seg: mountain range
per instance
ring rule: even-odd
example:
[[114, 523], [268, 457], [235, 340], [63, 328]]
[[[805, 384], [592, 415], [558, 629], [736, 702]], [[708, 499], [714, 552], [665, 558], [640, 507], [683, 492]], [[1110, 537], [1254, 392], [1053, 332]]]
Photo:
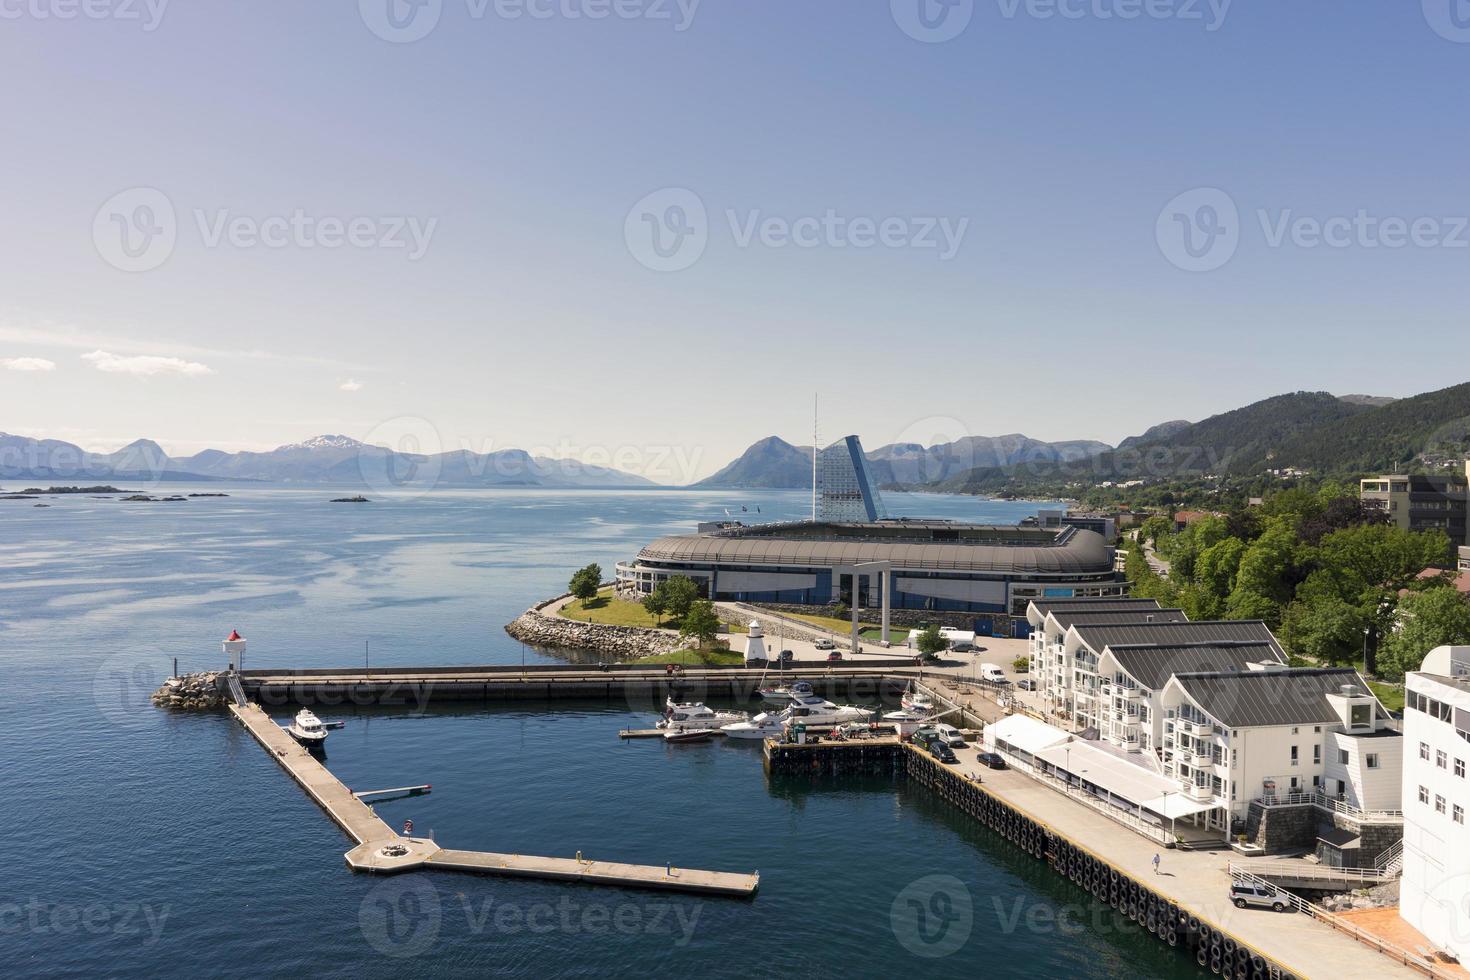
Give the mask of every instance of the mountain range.
[[142, 438], [111, 454], [89, 453], [70, 443], [0, 433], [0, 479], [50, 481], [99, 480], [128, 481], [256, 481], [286, 483], [316, 483], [374, 487], [434, 483], [451, 487], [630, 488], [655, 486], [650, 480], [629, 473], [570, 460], [535, 457], [517, 448], [482, 454], [466, 451], [426, 454], [402, 453], [339, 435], [324, 435], [264, 452], [230, 453], [211, 449], [186, 457], [171, 457], [155, 442]]

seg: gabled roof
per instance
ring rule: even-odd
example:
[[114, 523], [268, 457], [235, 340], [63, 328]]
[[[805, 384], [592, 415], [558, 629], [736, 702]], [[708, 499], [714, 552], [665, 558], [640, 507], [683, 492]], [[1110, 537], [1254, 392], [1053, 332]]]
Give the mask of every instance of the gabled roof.
[[1278, 655], [1275, 659], [1286, 662], [1286, 653], [1264, 622], [1258, 620], [1198, 621], [1174, 623], [1137, 623], [1110, 625], [1075, 624], [1071, 627], [1091, 650], [1099, 654], [1108, 646], [1196, 645], [1206, 643], [1230, 643], [1255, 642], [1270, 645]]
[[1106, 649], [1124, 671], [1134, 678], [1142, 687], [1156, 691], [1161, 690], [1172, 675], [1184, 673], [1244, 671], [1250, 663], [1287, 663], [1276, 645], [1260, 642], [1236, 643], [1216, 642], [1194, 644], [1148, 645], [1109, 645]]
[[1089, 599], [1085, 598], [1047, 599], [1032, 600], [1031, 605], [1044, 615], [1054, 611], [1088, 608], [1100, 611], [1126, 610], [1144, 607], [1156, 609], [1160, 608], [1158, 600], [1150, 598], [1132, 598], [1101, 597]]
[[1160, 623], [1189, 623], [1187, 615], [1179, 608], [1140, 607], [1132, 609], [1105, 611], [1086, 609], [1053, 611], [1047, 615], [1064, 630], [1075, 625], [1093, 625], [1097, 626]]
[[[1372, 693], [1356, 671], [1348, 668], [1309, 669], [1302, 668], [1276, 671], [1253, 671], [1176, 674], [1174, 680], [1189, 698], [1214, 719], [1229, 727], [1247, 727], [1338, 723], [1340, 719], [1327, 700], [1328, 695], [1340, 693], [1341, 686], [1350, 685], [1365, 693]], [[1380, 704], [1379, 711], [1387, 716]]]

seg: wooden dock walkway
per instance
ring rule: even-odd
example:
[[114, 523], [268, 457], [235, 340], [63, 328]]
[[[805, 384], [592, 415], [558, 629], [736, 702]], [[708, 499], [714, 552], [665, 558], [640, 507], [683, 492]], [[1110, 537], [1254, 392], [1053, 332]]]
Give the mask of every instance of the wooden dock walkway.
[[253, 703], [242, 706], [231, 704], [228, 709], [278, 763], [358, 845], [344, 856], [353, 870], [383, 873], [428, 869], [581, 882], [586, 884], [671, 890], [718, 896], [752, 897], [758, 888], [759, 875], [546, 857], [446, 849], [430, 839], [405, 837], [397, 834], [259, 706]]

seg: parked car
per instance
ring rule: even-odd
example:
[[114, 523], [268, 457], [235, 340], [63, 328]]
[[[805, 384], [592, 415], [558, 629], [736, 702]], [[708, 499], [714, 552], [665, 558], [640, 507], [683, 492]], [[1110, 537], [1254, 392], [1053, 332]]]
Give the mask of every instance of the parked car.
[[1238, 882], [1230, 886], [1230, 898], [1235, 907], [1243, 909], [1249, 907], [1267, 908], [1280, 913], [1291, 907], [1288, 895], [1273, 885], [1262, 883]]
[[794, 660], [794, 654], [792, 650], [788, 649], [781, 651], [778, 658], [780, 663], [784, 665], [789, 664]]
[[942, 763], [952, 764], [958, 762], [958, 758], [950, 747], [940, 738], [936, 736], [929, 739], [924, 746], [928, 752]]
[[1004, 770], [1009, 768], [1003, 758], [999, 754], [992, 752], [982, 752], [979, 753], [978, 758], [981, 763], [994, 770]]
[[833, 650], [835, 647], [834, 641], [826, 637], [817, 639], [814, 645], [817, 650]]
[[934, 727], [929, 725], [923, 725], [915, 730], [910, 737], [910, 740], [916, 744], [925, 745], [930, 741], [938, 738], [938, 733]]
[[973, 643], [966, 641], [960, 641], [951, 645], [950, 650], [956, 653], [974, 653], [976, 648]]
[[833, 649], [828, 653], [827, 660], [829, 662], [838, 662], [843, 660], [843, 656], [840, 651]]
[[952, 748], [962, 747], [966, 745], [964, 736], [955, 726], [945, 723], [935, 725], [936, 736]]
[[1034, 691], [1038, 689], [1038, 685], [1035, 681], [1028, 678], [1020, 680], [1017, 684], [1017, 687], [1022, 690], [1029, 691]]

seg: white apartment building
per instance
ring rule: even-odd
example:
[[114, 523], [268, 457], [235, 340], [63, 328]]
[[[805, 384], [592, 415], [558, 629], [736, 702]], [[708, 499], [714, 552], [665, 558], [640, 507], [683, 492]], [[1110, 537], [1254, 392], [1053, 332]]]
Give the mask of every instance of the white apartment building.
[[1463, 962], [1470, 962], [1470, 845], [1465, 813], [1470, 807], [1470, 783], [1465, 770], [1470, 761], [1470, 647], [1439, 647], [1428, 654], [1420, 670], [1406, 675], [1406, 706], [1403, 729], [1406, 757], [1403, 769], [1404, 851], [1399, 913], [1436, 947], [1451, 952]]
[[[1035, 600], [1028, 605], [1027, 617], [1032, 629], [1030, 640], [1031, 677], [1037, 682], [1048, 716], [1072, 723], [1076, 713], [1075, 690], [1085, 680], [1077, 677], [1076, 648], [1065, 643], [1068, 630], [1075, 624], [1113, 625], [1134, 622], [1182, 622], [1188, 619], [1180, 609], [1163, 609], [1154, 599], [1098, 598], [1086, 599]], [[1095, 674], [1096, 665], [1090, 653], [1084, 651], [1082, 666], [1086, 674]], [[1089, 694], [1096, 694], [1089, 686]]]
[[1244, 823], [1253, 800], [1292, 797], [1329, 805], [1338, 800], [1348, 812], [1367, 811], [1389, 813], [1398, 812], [1404, 739], [1390, 727], [1390, 716], [1356, 671], [1349, 669], [1297, 669], [1275, 664], [1255, 664], [1243, 670], [1175, 674], [1165, 685], [1161, 699], [1164, 772], [1180, 781], [1190, 799], [1215, 805], [1204, 818], [1210, 828], [1229, 832], [1231, 818]]

